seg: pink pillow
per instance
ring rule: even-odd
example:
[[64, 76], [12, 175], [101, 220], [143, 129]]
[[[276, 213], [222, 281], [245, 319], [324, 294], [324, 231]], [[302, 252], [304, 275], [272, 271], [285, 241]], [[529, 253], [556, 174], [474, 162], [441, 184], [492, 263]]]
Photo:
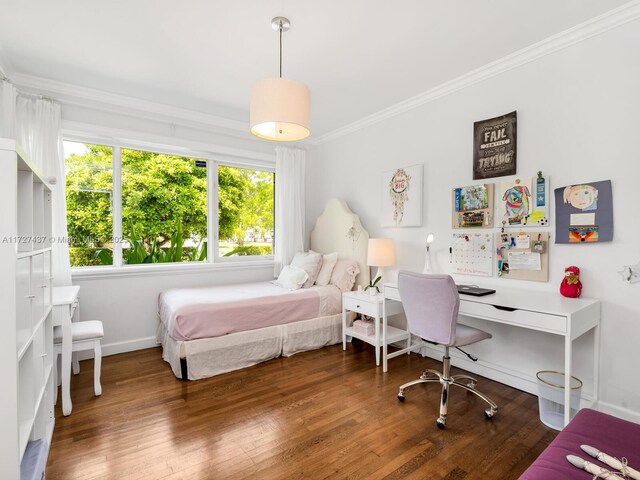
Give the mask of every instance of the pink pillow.
[[356, 261], [352, 259], [338, 259], [332, 272], [330, 284], [337, 286], [342, 292], [346, 292], [352, 290], [356, 277], [361, 272]]

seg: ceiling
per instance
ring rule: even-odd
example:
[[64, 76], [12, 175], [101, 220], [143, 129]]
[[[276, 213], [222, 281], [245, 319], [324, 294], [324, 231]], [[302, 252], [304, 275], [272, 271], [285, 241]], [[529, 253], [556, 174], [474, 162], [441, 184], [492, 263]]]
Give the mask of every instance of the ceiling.
[[323, 135], [427, 90], [619, 6], [628, 0], [286, 0], [190, 0], [179, 2], [172, 0], [0, 0], [0, 66], [9, 77], [28, 75], [201, 112], [248, 123], [249, 92], [254, 80], [278, 75], [278, 35], [271, 28], [271, 18], [277, 15], [289, 16], [293, 28], [283, 35], [283, 76], [306, 83], [312, 91], [312, 137]]

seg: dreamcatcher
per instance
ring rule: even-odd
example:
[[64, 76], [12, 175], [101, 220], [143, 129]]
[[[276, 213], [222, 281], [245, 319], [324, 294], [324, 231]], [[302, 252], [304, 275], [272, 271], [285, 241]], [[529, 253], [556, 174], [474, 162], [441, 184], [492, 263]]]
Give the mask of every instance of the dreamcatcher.
[[393, 220], [396, 225], [399, 225], [402, 221], [404, 213], [405, 205], [408, 200], [408, 191], [410, 187], [411, 176], [401, 167], [394, 172], [389, 183], [389, 192], [391, 201], [393, 208]]

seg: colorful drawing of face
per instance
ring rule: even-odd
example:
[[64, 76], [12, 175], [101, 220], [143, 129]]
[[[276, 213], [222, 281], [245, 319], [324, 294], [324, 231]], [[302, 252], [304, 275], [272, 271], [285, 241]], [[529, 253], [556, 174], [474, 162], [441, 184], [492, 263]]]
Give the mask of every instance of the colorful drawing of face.
[[598, 190], [594, 187], [590, 185], [576, 185], [574, 186], [570, 186], [565, 188], [563, 195], [564, 202], [570, 204], [575, 208], [582, 210], [596, 210], [597, 206]]

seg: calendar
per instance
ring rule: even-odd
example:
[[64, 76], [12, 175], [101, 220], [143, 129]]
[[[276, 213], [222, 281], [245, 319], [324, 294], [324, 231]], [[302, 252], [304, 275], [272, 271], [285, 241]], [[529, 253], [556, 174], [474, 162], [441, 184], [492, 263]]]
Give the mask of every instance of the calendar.
[[493, 254], [494, 250], [494, 244], [493, 235], [489, 233], [454, 233], [453, 238], [451, 256], [452, 269], [453, 273], [484, 276], [492, 276], [494, 268]]

